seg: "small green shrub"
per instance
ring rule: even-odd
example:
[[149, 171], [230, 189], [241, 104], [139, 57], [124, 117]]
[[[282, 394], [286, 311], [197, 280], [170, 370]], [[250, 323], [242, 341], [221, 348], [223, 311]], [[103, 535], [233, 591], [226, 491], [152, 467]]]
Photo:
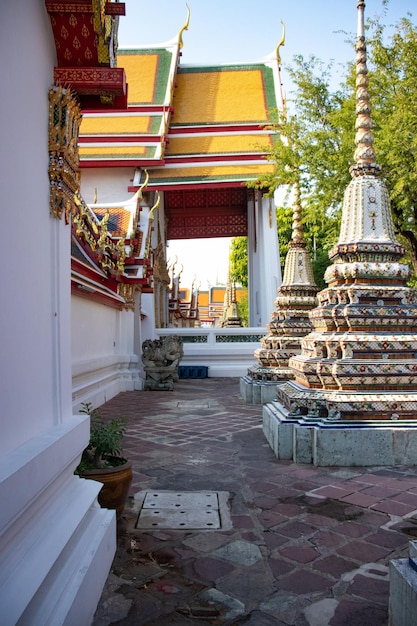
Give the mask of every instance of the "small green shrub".
[[126, 460], [122, 455], [123, 450], [122, 445], [124, 435], [126, 431], [126, 418], [118, 418], [105, 422], [97, 409], [93, 409], [91, 403], [83, 403], [80, 413], [90, 415], [90, 440], [88, 445], [84, 450], [79, 464], [76, 470], [78, 474], [83, 471], [87, 470], [108, 468], [124, 464]]

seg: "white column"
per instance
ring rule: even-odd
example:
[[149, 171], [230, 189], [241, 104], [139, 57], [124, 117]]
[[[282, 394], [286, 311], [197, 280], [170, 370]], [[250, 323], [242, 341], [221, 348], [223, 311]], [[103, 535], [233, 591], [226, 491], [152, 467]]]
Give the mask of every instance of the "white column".
[[249, 325], [253, 327], [264, 327], [270, 320], [277, 294], [277, 290], [281, 283], [281, 271], [279, 257], [279, 249], [277, 233], [275, 205], [273, 199], [262, 198], [260, 191], [256, 191], [253, 198], [248, 203], [248, 267], [249, 289]]

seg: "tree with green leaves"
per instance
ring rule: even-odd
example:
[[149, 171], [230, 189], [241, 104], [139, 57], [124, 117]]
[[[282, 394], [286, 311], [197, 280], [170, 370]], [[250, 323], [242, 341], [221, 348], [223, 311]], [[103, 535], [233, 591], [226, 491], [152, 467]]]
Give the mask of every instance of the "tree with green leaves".
[[247, 237], [236, 237], [231, 240], [229, 259], [229, 269], [230, 281], [238, 283], [243, 287], [248, 288], [248, 266], [247, 243]]
[[414, 274], [417, 274], [417, 117], [417, 30], [409, 19], [403, 18], [397, 27], [389, 43], [385, 43], [384, 37], [385, 27], [379, 23], [373, 23], [373, 33], [369, 41], [369, 57], [373, 69], [370, 79], [371, 98], [373, 103], [373, 117], [377, 159], [380, 164], [389, 191], [394, 224], [402, 242], [407, 246]]

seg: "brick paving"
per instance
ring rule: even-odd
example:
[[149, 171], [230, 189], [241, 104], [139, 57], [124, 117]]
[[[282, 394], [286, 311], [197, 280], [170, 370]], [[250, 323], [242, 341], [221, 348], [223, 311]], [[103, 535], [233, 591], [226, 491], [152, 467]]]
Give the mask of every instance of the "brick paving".
[[[129, 420], [124, 452], [133, 463], [134, 473], [130, 496], [124, 514], [118, 522], [118, 550], [95, 616], [94, 626], [185, 626], [192, 624], [263, 626], [349, 626], [353, 625], [382, 626], [388, 625], [389, 560], [408, 556], [408, 539], [417, 536], [417, 467], [323, 468], [299, 465], [275, 459], [262, 433], [262, 408], [258, 405], [247, 405], [239, 398], [239, 379], [180, 380], [173, 391], [126, 392], [101, 406], [103, 417], [124, 416]], [[210, 491], [227, 492], [231, 527], [214, 530], [137, 530], [138, 502], [134, 495], [148, 490]]]

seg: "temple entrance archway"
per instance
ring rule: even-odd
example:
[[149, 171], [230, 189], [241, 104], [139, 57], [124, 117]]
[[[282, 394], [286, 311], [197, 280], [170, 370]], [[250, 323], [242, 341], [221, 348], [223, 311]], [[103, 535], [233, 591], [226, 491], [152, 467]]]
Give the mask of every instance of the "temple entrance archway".
[[173, 189], [164, 188], [163, 207], [167, 241], [208, 239], [215, 238], [248, 236], [248, 264], [249, 326], [255, 327], [264, 326], [269, 321], [277, 289], [281, 281], [274, 201], [269, 198], [263, 198], [261, 192], [247, 187], [241, 184], [228, 186], [220, 184], [205, 187], [201, 184]]

